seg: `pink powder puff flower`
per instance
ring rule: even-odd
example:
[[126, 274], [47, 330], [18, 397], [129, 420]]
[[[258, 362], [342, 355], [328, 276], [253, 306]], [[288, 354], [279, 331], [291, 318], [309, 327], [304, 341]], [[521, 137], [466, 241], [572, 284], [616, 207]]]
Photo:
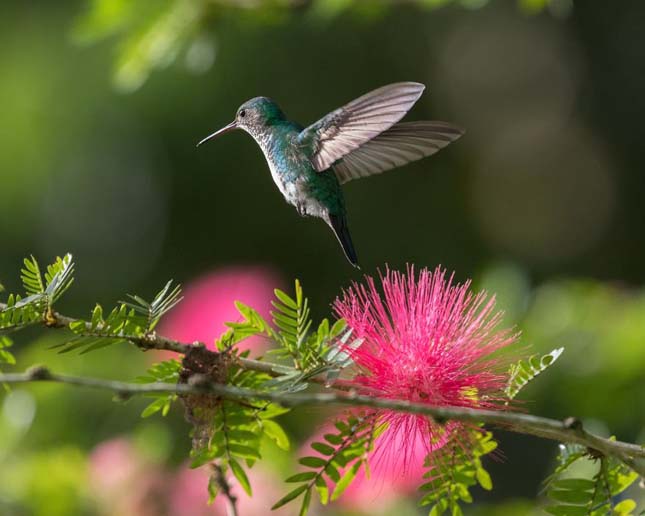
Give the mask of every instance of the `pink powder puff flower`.
[[[388, 270], [380, 277], [383, 295], [378, 291], [373, 278], [367, 277], [365, 285], [355, 283], [334, 302], [335, 313], [346, 320], [355, 337], [364, 340], [357, 349], [346, 348], [358, 370], [351, 381], [360, 393], [375, 396], [437, 406], [450, 406], [503, 410], [507, 400], [503, 393], [507, 380], [508, 360], [496, 352], [514, 343], [519, 335], [511, 331], [497, 329], [503, 313], [495, 310], [495, 299], [482, 292], [475, 295], [469, 292], [470, 282], [455, 284], [439, 266], [434, 272], [424, 269], [417, 275], [410, 265], [405, 273]], [[419, 454], [414, 451], [417, 442], [425, 443], [425, 455], [440, 451], [452, 439], [464, 443], [459, 437], [467, 427], [453, 420], [442, 427], [427, 416], [382, 410], [377, 413], [388, 426], [375, 445], [374, 460], [385, 462], [390, 470], [409, 472], [418, 466]], [[434, 460], [441, 460], [441, 453], [435, 453]]]

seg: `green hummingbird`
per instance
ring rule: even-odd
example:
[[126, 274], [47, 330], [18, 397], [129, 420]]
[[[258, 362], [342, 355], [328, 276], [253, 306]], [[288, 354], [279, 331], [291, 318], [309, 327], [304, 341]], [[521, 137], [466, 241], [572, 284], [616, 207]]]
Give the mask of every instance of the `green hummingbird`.
[[414, 82], [401, 82], [384, 86], [368, 93], [333, 111], [306, 128], [288, 119], [274, 101], [265, 97], [257, 97], [247, 101], [239, 107], [234, 121], [200, 141], [198, 146], [211, 139], [235, 129], [241, 129], [250, 134], [263, 151], [274, 181], [287, 202], [295, 207], [301, 216], [318, 217], [327, 223], [334, 232], [349, 262], [358, 269], [358, 260], [348, 228], [345, 203], [341, 185], [353, 179], [374, 175], [433, 154], [461, 136], [463, 130], [451, 124], [435, 121], [399, 122], [417, 101], [425, 89], [425, 85]]

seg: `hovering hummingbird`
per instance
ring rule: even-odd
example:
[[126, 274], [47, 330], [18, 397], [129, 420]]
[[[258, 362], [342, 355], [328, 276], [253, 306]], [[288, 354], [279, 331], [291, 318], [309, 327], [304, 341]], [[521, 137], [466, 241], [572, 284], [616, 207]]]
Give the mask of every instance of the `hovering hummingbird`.
[[274, 181], [289, 204], [295, 206], [300, 215], [321, 218], [331, 227], [340, 243], [347, 258], [353, 266], [358, 267], [357, 257], [348, 228], [344, 198], [340, 185], [354, 179], [374, 175], [433, 154], [461, 136], [464, 130], [450, 124], [436, 121], [419, 121], [398, 123], [424, 92], [425, 86], [415, 82], [401, 82], [385, 86], [368, 93], [333, 111], [306, 128], [288, 120], [275, 102], [265, 97], [255, 97], [239, 107], [234, 121], [200, 141], [198, 145], [234, 129], [241, 129], [250, 134], [261, 148], [267, 161]]

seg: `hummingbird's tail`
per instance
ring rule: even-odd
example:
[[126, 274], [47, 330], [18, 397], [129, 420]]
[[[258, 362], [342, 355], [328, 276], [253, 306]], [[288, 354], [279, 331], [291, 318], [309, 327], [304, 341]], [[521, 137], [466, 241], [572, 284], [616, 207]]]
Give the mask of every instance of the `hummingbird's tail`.
[[328, 216], [330, 225], [343, 249], [345, 255], [349, 262], [355, 267], [359, 269], [357, 257], [349, 231], [345, 215], [334, 215], [330, 213]]

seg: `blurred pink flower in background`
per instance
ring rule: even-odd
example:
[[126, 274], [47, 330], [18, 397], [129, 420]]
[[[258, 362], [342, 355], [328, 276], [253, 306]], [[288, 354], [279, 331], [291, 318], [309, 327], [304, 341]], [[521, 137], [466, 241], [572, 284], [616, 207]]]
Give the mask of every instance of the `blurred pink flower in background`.
[[[171, 488], [169, 502], [168, 516], [227, 516], [227, 504], [220, 494], [211, 506], [207, 505], [208, 499], [207, 486], [210, 472], [208, 467], [191, 469], [185, 464], [178, 471]], [[253, 496], [249, 497], [233, 478], [230, 482], [233, 494], [237, 497], [236, 505], [240, 515], [255, 515], [270, 514], [278, 516], [286, 516], [293, 513], [293, 507], [287, 507], [274, 511], [268, 510], [284, 493], [284, 484], [280, 482], [280, 476], [268, 470], [259, 463], [246, 471], [253, 490]]]
[[[234, 301], [240, 301], [258, 311], [264, 317], [268, 319], [274, 288], [282, 288], [282, 282], [278, 274], [267, 267], [259, 266], [235, 266], [217, 270], [194, 279], [185, 286], [183, 293], [184, 299], [161, 322], [159, 332], [168, 337], [184, 342], [200, 341], [212, 349], [214, 341], [227, 329], [224, 323], [239, 321], [241, 316], [234, 305]], [[251, 349], [260, 353], [267, 348], [268, 344], [264, 339], [252, 337], [239, 344], [240, 349]]]
[[[99, 505], [101, 514], [113, 516], [156, 516], [163, 514], [170, 516], [227, 516], [227, 506], [222, 496], [218, 496], [212, 505], [208, 505], [208, 493], [207, 488], [210, 470], [207, 466], [191, 470], [186, 463], [173, 472], [158, 464], [146, 459], [128, 437], [119, 437], [99, 444], [91, 453], [89, 459], [89, 481], [90, 490]], [[253, 497], [248, 497], [234, 479], [230, 480], [233, 493], [237, 498], [237, 507], [240, 514], [245, 515], [265, 514], [270, 506], [283, 495], [284, 485], [280, 481], [281, 477], [260, 464], [246, 470], [253, 489]], [[271, 513], [277, 516], [286, 516], [292, 508], [288, 508]]]
[[99, 444], [91, 453], [89, 457], [89, 477], [88, 481], [90, 488], [101, 508], [101, 514], [113, 516], [156, 516], [164, 511], [165, 499], [163, 495], [168, 477], [159, 466], [144, 459], [129, 439], [125, 437], [118, 437]]

